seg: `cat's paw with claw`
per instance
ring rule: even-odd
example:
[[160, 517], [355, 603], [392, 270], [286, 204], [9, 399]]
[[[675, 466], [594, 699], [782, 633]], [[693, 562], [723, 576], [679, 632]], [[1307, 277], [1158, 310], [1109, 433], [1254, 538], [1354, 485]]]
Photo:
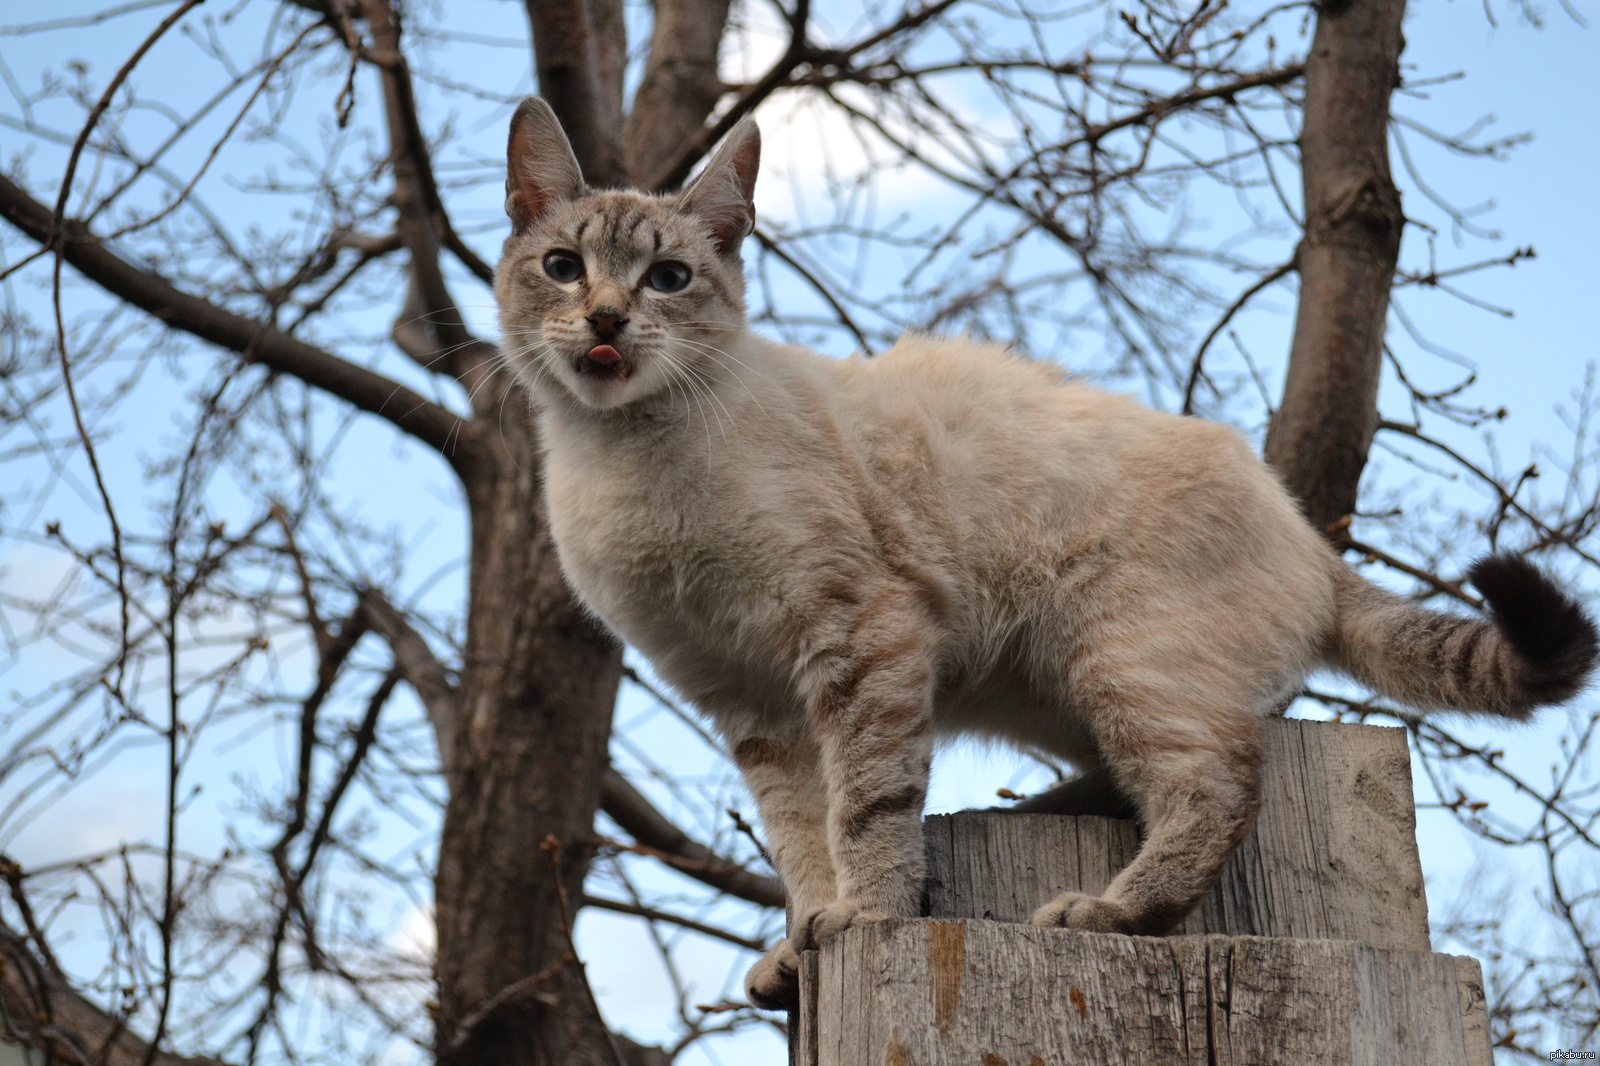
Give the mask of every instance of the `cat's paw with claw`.
[[798, 956], [789, 938], [777, 942], [752, 967], [746, 977], [745, 986], [747, 998], [753, 1006], [766, 1010], [790, 1010], [798, 1006]]
[[1035, 911], [1030, 920], [1030, 924], [1043, 927], [1066, 928], [1080, 931], [1133, 934], [1137, 923], [1133, 914], [1122, 904], [1099, 897], [1077, 893], [1065, 893]]
[[802, 915], [796, 925], [797, 950], [816, 950], [852, 926], [886, 919], [888, 915], [864, 910], [850, 900], [837, 900], [825, 906], [814, 909]]

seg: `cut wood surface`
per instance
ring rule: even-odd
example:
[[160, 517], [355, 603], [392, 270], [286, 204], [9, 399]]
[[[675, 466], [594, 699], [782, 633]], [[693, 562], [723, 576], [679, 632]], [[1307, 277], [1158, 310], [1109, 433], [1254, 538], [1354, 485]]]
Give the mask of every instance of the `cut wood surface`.
[[1206, 937], [1133, 938], [990, 922], [901, 919], [850, 928], [803, 967], [815, 1010], [803, 1012], [796, 1049], [800, 1066], [1029, 1066], [1161, 1064], [1379, 1066], [1401, 1063], [1491, 1066], [1481, 973], [1476, 960], [1426, 952], [1380, 950], [1347, 941]]
[[[1261, 814], [1256, 827], [1226, 867], [1218, 885], [1177, 933], [1349, 940], [1380, 948], [1421, 951], [1430, 950], [1423, 880], [1415, 842], [1415, 820], [1406, 736], [1402, 729], [1294, 720], [1267, 721], [1268, 748]], [[1039, 906], [1064, 890], [1099, 893], [1138, 850], [1137, 830], [1133, 821], [1095, 817], [973, 811], [928, 817], [925, 827], [928, 852], [928, 915], [937, 918], [980, 918], [1022, 923]]]

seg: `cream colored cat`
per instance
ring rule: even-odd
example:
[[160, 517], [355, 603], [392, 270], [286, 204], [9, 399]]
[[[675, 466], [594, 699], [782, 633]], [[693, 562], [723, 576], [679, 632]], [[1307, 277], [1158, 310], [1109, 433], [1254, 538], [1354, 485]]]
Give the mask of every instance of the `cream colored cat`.
[[1040, 904], [1035, 924], [1146, 935], [1167, 931], [1198, 902], [1253, 821], [1260, 793], [1261, 719], [1282, 709], [1312, 668], [1333, 665], [1405, 705], [1520, 717], [1577, 692], [1596, 658], [1596, 631], [1576, 605], [1522, 559], [1497, 555], [1470, 571], [1496, 623], [1422, 610], [1356, 577], [1303, 519], [1292, 499], [1231, 429], [1153, 412], [989, 344], [909, 335], [876, 359], [837, 360], [769, 341], [745, 329], [740, 243], [751, 230], [760, 136], [750, 121], [735, 128], [695, 184], [675, 195], [588, 190], [551, 109], [530, 97], [511, 122], [507, 208], [514, 225], [495, 279], [507, 358], [537, 404], [550, 520], [566, 576], [580, 599], [716, 725], [753, 793], [796, 916], [791, 934], [751, 970], [747, 991], [763, 1007], [792, 1001], [796, 949], [819, 945], [857, 921], [917, 914], [924, 870], [920, 819], [935, 736], [961, 732], [1050, 753], [1132, 800], [1147, 834], [1139, 854], [1099, 898], [1072, 893]]

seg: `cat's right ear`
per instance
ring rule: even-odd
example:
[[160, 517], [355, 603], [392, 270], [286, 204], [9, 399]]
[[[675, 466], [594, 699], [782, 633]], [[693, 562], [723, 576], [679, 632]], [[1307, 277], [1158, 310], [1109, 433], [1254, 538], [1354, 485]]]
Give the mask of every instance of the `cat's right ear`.
[[531, 96], [523, 100], [512, 117], [509, 137], [506, 188], [506, 210], [516, 232], [522, 232], [554, 205], [581, 196], [584, 181], [568, 139], [551, 107], [540, 98]]

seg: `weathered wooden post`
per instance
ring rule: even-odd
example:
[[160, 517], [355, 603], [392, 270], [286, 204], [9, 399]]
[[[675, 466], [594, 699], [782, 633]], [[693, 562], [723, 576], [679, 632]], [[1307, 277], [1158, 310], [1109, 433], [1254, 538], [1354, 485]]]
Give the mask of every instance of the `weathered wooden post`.
[[1415, 830], [1407, 746], [1403, 730], [1290, 720], [1272, 723], [1262, 815], [1210, 896], [1173, 937], [1148, 938], [1039, 929], [1022, 924], [1035, 906], [1066, 889], [1100, 892], [1138, 847], [1134, 823], [1100, 817], [981, 812], [929, 817], [926, 828], [929, 863], [928, 917], [855, 928], [802, 961], [801, 1004], [792, 1033], [791, 1059], [800, 1066], [1166, 1066], [1170, 1064], [1434, 1064], [1489, 1066], [1491, 1059], [1481, 972], [1476, 960], [1432, 953]]

